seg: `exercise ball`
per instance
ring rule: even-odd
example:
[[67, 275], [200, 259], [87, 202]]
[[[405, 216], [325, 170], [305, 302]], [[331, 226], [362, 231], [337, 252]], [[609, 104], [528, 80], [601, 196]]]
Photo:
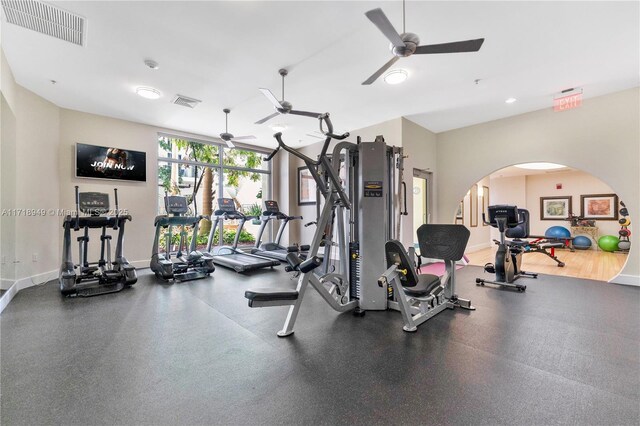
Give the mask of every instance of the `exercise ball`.
[[616, 251], [618, 249], [618, 245], [620, 241], [619, 238], [611, 235], [607, 235], [600, 237], [598, 241], [598, 245], [603, 251], [612, 252]]
[[572, 237], [570, 232], [567, 228], [560, 226], [552, 226], [546, 230], [545, 235], [546, 238], [559, 239], [563, 239]]
[[625, 250], [625, 251], [630, 249], [631, 243], [630, 241], [620, 241], [618, 245], [618, 249], [621, 250]]
[[628, 209], [625, 207], [624, 207], [619, 210], [619, 214], [622, 216], [628, 216]]
[[619, 232], [620, 237], [630, 237], [631, 233], [630, 230], [626, 229], [621, 229]]
[[630, 224], [631, 223], [629, 218], [627, 217], [623, 218], [622, 218], [618, 221], [621, 226], [629, 226]]
[[585, 236], [578, 236], [573, 239], [573, 247], [576, 249], [582, 250], [586, 250], [590, 248], [592, 244], [592, 243], [591, 239]]

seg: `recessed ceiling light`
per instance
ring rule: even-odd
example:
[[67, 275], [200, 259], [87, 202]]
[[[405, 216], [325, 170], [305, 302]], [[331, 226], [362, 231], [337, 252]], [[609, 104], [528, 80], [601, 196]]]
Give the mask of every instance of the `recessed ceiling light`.
[[149, 99], [157, 99], [161, 97], [161, 92], [156, 89], [148, 87], [140, 87], [136, 88], [136, 93], [140, 96]]
[[275, 124], [271, 126], [272, 131], [281, 132], [287, 129], [287, 126], [283, 124]]
[[387, 83], [392, 85], [399, 84], [403, 82], [408, 78], [408, 74], [406, 70], [402, 69], [396, 69], [391, 71], [385, 75], [384, 80]]
[[510, 104], [511, 104], [517, 101], [517, 99], [512, 97], [511, 97], [507, 99], [506, 98], [505, 103]]
[[538, 170], [551, 170], [565, 168], [566, 166], [558, 164], [553, 163], [541, 162], [536, 162], [532, 163], [526, 163], [515, 165], [515, 167], [523, 169]]

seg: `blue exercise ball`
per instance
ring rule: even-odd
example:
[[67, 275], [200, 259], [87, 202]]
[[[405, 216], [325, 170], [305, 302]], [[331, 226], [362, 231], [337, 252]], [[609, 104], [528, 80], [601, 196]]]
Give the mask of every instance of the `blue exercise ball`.
[[576, 249], [582, 250], [586, 250], [590, 248], [592, 244], [592, 243], [591, 239], [585, 236], [578, 236], [573, 239], [573, 247]]
[[566, 228], [562, 226], [552, 226], [546, 230], [545, 235], [546, 238], [559, 239], [563, 239], [572, 237], [570, 231]]

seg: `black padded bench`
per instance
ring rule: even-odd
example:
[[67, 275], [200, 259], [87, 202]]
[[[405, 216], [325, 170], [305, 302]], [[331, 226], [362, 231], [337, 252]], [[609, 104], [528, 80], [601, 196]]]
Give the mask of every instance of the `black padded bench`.
[[245, 291], [245, 298], [248, 298], [248, 307], [275, 306], [286, 305], [290, 305], [298, 299], [299, 293], [298, 291], [293, 289], [291, 290], [271, 288], [264, 288], [262, 289], [249, 289]]

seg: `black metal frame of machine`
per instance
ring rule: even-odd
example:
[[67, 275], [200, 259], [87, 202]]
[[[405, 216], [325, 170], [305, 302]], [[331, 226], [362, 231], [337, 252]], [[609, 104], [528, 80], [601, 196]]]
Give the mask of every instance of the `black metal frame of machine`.
[[[396, 272], [387, 270], [387, 280], [380, 280], [386, 269], [385, 242], [398, 238], [400, 231], [400, 218], [405, 214], [400, 206], [402, 187], [403, 153], [401, 148], [386, 145], [383, 136], [378, 136], [374, 142], [340, 142], [335, 145], [331, 154], [327, 153], [331, 140], [345, 140], [349, 134], [335, 135], [328, 114], [308, 114], [320, 120], [320, 130], [326, 137], [322, 150], [316, 160], [285, 144], [281, 132], [274, 135], [279, 145], [265, 160], [271, 160], [281, 148], [301, 159], [309, 169], [324, 200], [318, 203], [321, 209], [307, 259], [303, 261], [293, 253], [289, 253], [286, 259], [290, 269], [300, 273], [296, 289], [250, 289], [245, 292], [249, 307], [290, 306], [283, 328], [276, 335], [283, 337], [291, 335], [307, 288], [310, 284], [333, 309], [339, 312], [352, 311], [359, 316], [368, 310], [403, 309], [402, 292], [392, 290], [395, 281], [391, 275]], [[453, 292], [452, 279], [443, 281], [444, 294], [437, 299], [448, 307], [458, 306], [472, 309], [470, 302], [457, 298]], [[333, 246], [338, 248], [336, 271], [317, 273], [319, 267], [325, 264]], [[325, 250], [325, 262], [317, 256], [321, 245]], [[411, 315], [414, 308], [406, 308]], [[435, 314], [444, 308], [434, 309]]]
[[[125, 226], [126, 221], [132, 220], [131, 215], [120, 215], [119, 211], [117, 189], [114, 188], [115, 208], [116, 216], [105, 216], [109, 211], [109, 197], [107, 193], [91, 192], [79, 193], [79, 187], [75, 185], [76, 216], [67, 215], [64, 220], [63, 254], [59, 277], [61, 293], [66, 296], [92, 296], [117, 292], [138, 282], [135, 269], [123, 255], [123, 246]], [[89, 239], [89, 229], [101, 229], [100, 239], [101, 243], [100, 258], [97, 262], [88, 262]], [[83, 229], [83, 235], [77, 238], [79, 249], [79, 264], [73, 264], [71, 244], [71, 229], [77, 232]], [[113, 262], [111, 258], [111, 242], [112, 236], [107, 234], [107, 228], [118, 231], [116, 247]], [[80, 212], [90, 215], [80, 217]]]
[[[295, 245], [286, 247], [281, 244], [282, 237], [288, 223], [294, 220], [302, 220], [303, 216], [290, 216], [280, 211], [277, 201], [273, 200], [264, 200], [264, 206], [265, 208], [260, 218], [261, 225], [256, 238], [256, 242], [251, 252], [265, 257], [273, 258], [282, 262], [286, 262], [287, 255], [290, 253], [297, 253], [301, 258], [307, 258], [304, 252], [308, 250], [310, 246], [301, 246]], [[267, 226], [273, 220], [280, 220], [280, 224], [275, 238], [273, 242], [262, 242], [262, 238]]]
[[[200, 221], [210, 217], [203, 215], [197, 215], [191, 216], [185, 215], [189, 209], [186, 197], [165, 195], [164, 199], [166, 215], [160, 215], [155, 218], [154, 225], [156, 229], [152, 251], [150, 267], [157, 277], [163, 280], [173, 280], [178, 282], [204, 278], [210, 275], [215, 269], [211, 254], [197, 250], [197, 239]], [[173, 227], [180, 227], [180, 237], [177, 252], [172, 252]], [[162, 229], [167, 229], [165, 249], [164, 253], [160, 251], [160, 234]], [[187, 251], [187, 237], [186, 226], [192, 226], [191, 241]]]
[[[280, 265], [279, 261], [254, 254], [246, 253], [238, 248], [239, 238], [246, 221], [257, 217], [245, 215], [237, 210], [233, 199], [227, 198], [218, 198], [218, 205], [219, 209], [214, 213], [214, 217], [207, 245], [207, 252], [210, 253], [212, 260], [216, 265], [223, 266], [234, 270], [239, 273], [268, 267], [272, 267]], [[223, 245], [223, 229], [225, 220], [239, 220], [240, 222], [236, 231], [233, 246], [227, 246]], [[213, 246], [216, 229], [219, 229], [219, 239], [218, 246]]]

